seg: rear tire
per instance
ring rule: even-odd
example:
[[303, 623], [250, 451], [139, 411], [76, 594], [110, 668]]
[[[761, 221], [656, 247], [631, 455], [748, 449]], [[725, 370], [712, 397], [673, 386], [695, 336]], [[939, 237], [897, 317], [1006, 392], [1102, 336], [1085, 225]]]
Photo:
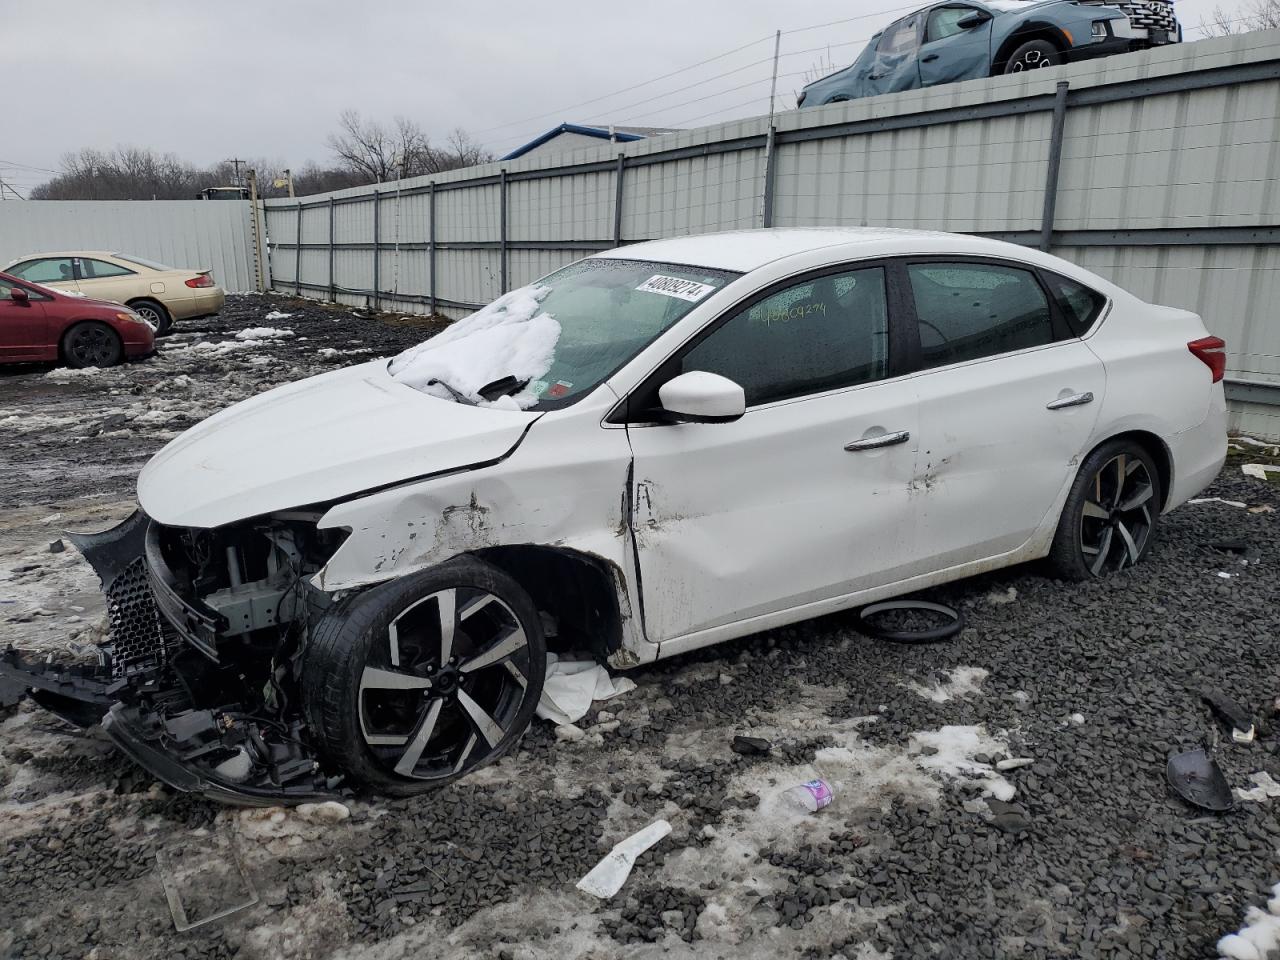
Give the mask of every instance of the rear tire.
[[1015, 49], [1005, 64], [1004, 73], [1009, 74], [1056, 66], [1062, 63], [1061, 52], [1049, 41], [1036, 39], [1026, 42]]
[[123, 346], [119, 335], [108, 325], [94, 321], [85, 321], [72, 326], [62, 337], [62, 355], [68, 365], [75, 368], [108, 367], [118, 364], [123, 356]]
[[1154, 538], [1163, 499], [1159, 473], [1150, 454], [1136, 442], [1121, 438], [1103, 443], [1085, 459], [1067, 497], [1048, 558], [1049, 566], [1060, 578], [1075, 582], [1104, 577], [1136, 564], [1146, 555]]
[[172, 317], [164, 306], [157, 301], [146, 299], [132, 301], [128, 306], [142, 317], [152, 328], [155, 336], [160, 336], [168, 333], [172, 327], [173, 323]]
[[382, 584], [341, 602], [328, 612], [315, 630], [303, 669], [303, 697], [312, 735], [324, 754], [360, 782], [390, 794], [408, 796], [442, 786], [503, 755], [516, 744], [532, 720], [544, 684], [546, 653], [540, 616], [528, 595], [510, 575], [475, 558], [462, 558]]

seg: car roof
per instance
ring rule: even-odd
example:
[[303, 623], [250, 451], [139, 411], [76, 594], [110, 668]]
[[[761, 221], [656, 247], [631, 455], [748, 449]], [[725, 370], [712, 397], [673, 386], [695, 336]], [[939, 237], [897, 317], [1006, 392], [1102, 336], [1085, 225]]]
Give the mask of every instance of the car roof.
[[115, 252], [99, 250], [76, 250], [74, 251], [44, 251], [25, 254], [10, 261], [9, 266], [32, 259], [42, 259], [63, 257], [82, 258], [119, 258], [119, 254]]
[[596, 257], [648, 260], [747, 272], [784, 258], [834, 247], [851, 246], [850, 254], [859, 258], [916, 253], [960, 253], [1026, 257], [1027, 248], [977, 237], [933, 231], [886, 228], [850, 227], [823, 228], [760, 228], [705, 234], [631, 244], [600, 253]]

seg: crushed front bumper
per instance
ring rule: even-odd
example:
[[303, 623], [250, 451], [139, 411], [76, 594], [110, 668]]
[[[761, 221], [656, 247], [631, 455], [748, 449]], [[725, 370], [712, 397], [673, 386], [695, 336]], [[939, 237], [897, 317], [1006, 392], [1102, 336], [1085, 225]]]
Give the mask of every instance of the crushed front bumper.
[[100, 722], [113, 741], [133, 760], [170, 786], [226, 803], [256, 805], [312, 801], [340, 796], [341, 777], [325, 776], [319, 757], [310, 749], [302, 722], [287, 723], [251, 715], [239, 703], [197, 704], [179, 661], [195, 656], [209, 660], [217, 624], [175, 590], [162, 563], [157, 566], [153, 524], [138, 510], [125, 522], [103, 534], [68, 536], [101, 578], [108, 611], [109, 641], [98, 648], [96, 663], [69, 665], [27, 657], [12, 648], [0, 653], [0, 686], [20, 689], [34, 702], [82, 728]]

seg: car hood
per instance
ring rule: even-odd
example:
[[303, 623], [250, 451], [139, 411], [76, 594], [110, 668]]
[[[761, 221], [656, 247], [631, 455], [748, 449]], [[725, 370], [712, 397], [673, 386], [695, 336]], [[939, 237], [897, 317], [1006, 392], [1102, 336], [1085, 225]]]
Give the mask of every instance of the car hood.
[[490, 462], [511, 452], [540, 413], [470, 406], [431, 397], [391, 379], [385, 358], [279, 387], [225, 409], [175, 438], [144, 467], [137, 486], [141, 509], [161, 524], [209, 528], [283, 509], [332, 501], [385, 485]]

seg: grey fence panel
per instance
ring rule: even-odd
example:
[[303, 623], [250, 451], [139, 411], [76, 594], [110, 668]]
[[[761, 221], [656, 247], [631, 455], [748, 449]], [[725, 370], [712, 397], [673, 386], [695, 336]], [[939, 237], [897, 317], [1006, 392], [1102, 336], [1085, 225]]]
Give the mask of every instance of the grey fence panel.
[[[980, 233], [1046, 248], [1096, 271], [1149, 300], [1193, 309], [1229, 341], [1229, 392], [1238, 415], [1266, 419], [1267, 402], [1280, 403], [1280, 325], [1268, 322], [1280, 283], [1280, 30], [1167, 47], [1016, 76], [980, 80], [778, 114], [773, 123], [760, 117], [623, 144], [607, 144], [320, 196], [265, 204], [275, 265], [291, 260], [302, 266], [300, 290], [316, 297], [329, 295], [329, 209], [334, 209], [333, 295], [344, 302], [459, 315], [509, 289], [604, 247], [668, 236], [765, 225], [857, 225], [910, 227]], [[290, 271], [277, 268], [278, 286], [289, 290]], [[295, 246], [300, 206], [303, 248]], [[379, 192], [375, 238], [373, 193]]]
[[222, 286], [229, 291], [251, 291], [257, 288], [249, 201], [190, 201], [43, 201], [5, 202], [0, 209], [0, 267], [29, 252], [68, 250], [99, 250], [134, 254], [178, 267], [209, 268]]

